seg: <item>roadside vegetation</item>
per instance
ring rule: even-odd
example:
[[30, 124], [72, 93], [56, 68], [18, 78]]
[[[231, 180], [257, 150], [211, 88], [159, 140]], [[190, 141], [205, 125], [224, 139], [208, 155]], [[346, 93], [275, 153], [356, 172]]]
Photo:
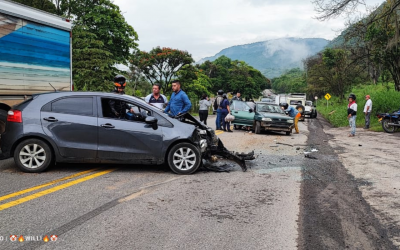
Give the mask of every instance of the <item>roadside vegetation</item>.
[[[394, 86], [393, 82], [388, 84], [366, 85], [360, 85], [353, 88], [351, 93], [355, 94], [357, 98], [356, 102], [358, 106], [356, 123], [358, 127], [362, 128], [365, 124], [365, 117], [363, 112], [364, 106], [366, 102], [365, 95], [370, 95], [373, 103], [371, 117], [370, 130], [377, 131], [384, 131], [376, 116], [377, 113], [391, 112], [400, 109], [400, 92], [394, 90]], [[325, 98], [319, 99], [317, 103], [317, 109], [319, 113], [331, 123], [334, 127], [342, 127], [349, 126], [347, 118], [347, 101], [333, 95], [332, 98], [327, 102]]]

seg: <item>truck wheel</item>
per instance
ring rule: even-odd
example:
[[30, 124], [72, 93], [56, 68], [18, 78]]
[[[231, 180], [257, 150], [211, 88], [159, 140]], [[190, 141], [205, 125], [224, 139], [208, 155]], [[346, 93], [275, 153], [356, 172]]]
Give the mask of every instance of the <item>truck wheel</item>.
[[52, 161], [53, 155], [52, 157], [52, 152], [48, 144], [41, 140], [37, 139], [28, 139], [19, 143], [15, 150], [14, 155], [14, 160], [17, 166], [24, 172], [36, 173], [41, 172], [48, 168]]
[[180, 143], [174, 146], [173, 146], [168, 155], [168, 165], [172, 171], [178, 174], [191, 174], [195, 172], [199, 168], [201, 160], [201, 155], [199, 149], [195, 146], [189, 143]]
[[4, 132], [5, 131], [5, 127], [7, 118], [7, 112], [6, 110], [0, 109], [0, 134]]
[[393, 133], [395, 132], [396, 128], [395, 126], [388, 125], [389, 121], [388, 119], [384, 119], [383, 121], [382, 119], [382, 128], [383, 128], [385, 132], [389, 133]]
[[255, 132], [256, 134], [260, 134], [261, 132], [261, 125], [259, 121], [257, 121], [255, 127]]

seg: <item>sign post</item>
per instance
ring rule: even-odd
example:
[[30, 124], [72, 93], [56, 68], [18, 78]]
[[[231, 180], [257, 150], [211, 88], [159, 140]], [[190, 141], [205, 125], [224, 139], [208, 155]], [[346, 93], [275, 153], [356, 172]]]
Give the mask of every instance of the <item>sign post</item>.
[[315, 96], [316, 104], [315, 104], [317, 107], [318, 96]]
[[328, 102], [331, 97], [332, 96], [328, 93], [324, 96], [327, 101], [327, 109], [328, 107]]

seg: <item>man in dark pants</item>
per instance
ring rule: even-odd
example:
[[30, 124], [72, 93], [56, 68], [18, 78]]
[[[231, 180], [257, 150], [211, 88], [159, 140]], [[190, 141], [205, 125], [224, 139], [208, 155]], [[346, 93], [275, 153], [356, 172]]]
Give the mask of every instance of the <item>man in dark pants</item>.
[[219, 94], [218, 95], [215, 100], [215, 104], [214, 107], [216, 110], [217, 115], [216, 120], [216, 130], [222, 130], [221, 125], [222, 125], [221, 114], [221, 110], [220, 103], [221, 103], [223, 99], [222, 95], [224, 94], [223, 90], [219, 90], [217, 94]]
[[365, 97], [366, 99], [366, 103], [363, 111], [365, 115], [365, 125], [364, 129], [368, 129], [370, 125], [370, 117], [372, 109], [372, 100], [370, 99], [370, 95], [366, 95]]

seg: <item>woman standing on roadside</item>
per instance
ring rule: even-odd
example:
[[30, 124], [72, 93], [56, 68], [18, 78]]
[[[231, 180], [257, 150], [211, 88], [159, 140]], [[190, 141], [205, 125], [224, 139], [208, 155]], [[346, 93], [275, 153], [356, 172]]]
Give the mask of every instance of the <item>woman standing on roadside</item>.
[[228, 99], [226, 94], [223, 94], [223, 99], [220, 104], [221, 109], [221, 116], [223, 128], [223, 130], [229, 132], [233, 132], [230, 128], [230, 122], [225, 120], [226, 116], [230, 113], [230, 108]]
[[349, 103], [347, 109], [348, 116], [347, 117], [349, 121], [349, 124], [351, 128], [350, 132], [349, 137], [354, 137], [356, 132], [356, 120], [357, 110], [356, 97], [354, 94], [350, 94], [348, 98]]
[[205, 94], [203, 94], [201, 100], [199, 102], [199, 113], [200, 121], [207, 125], [208, 110], [211, 105], [211, 101], [210, 103], [208, 96]]

